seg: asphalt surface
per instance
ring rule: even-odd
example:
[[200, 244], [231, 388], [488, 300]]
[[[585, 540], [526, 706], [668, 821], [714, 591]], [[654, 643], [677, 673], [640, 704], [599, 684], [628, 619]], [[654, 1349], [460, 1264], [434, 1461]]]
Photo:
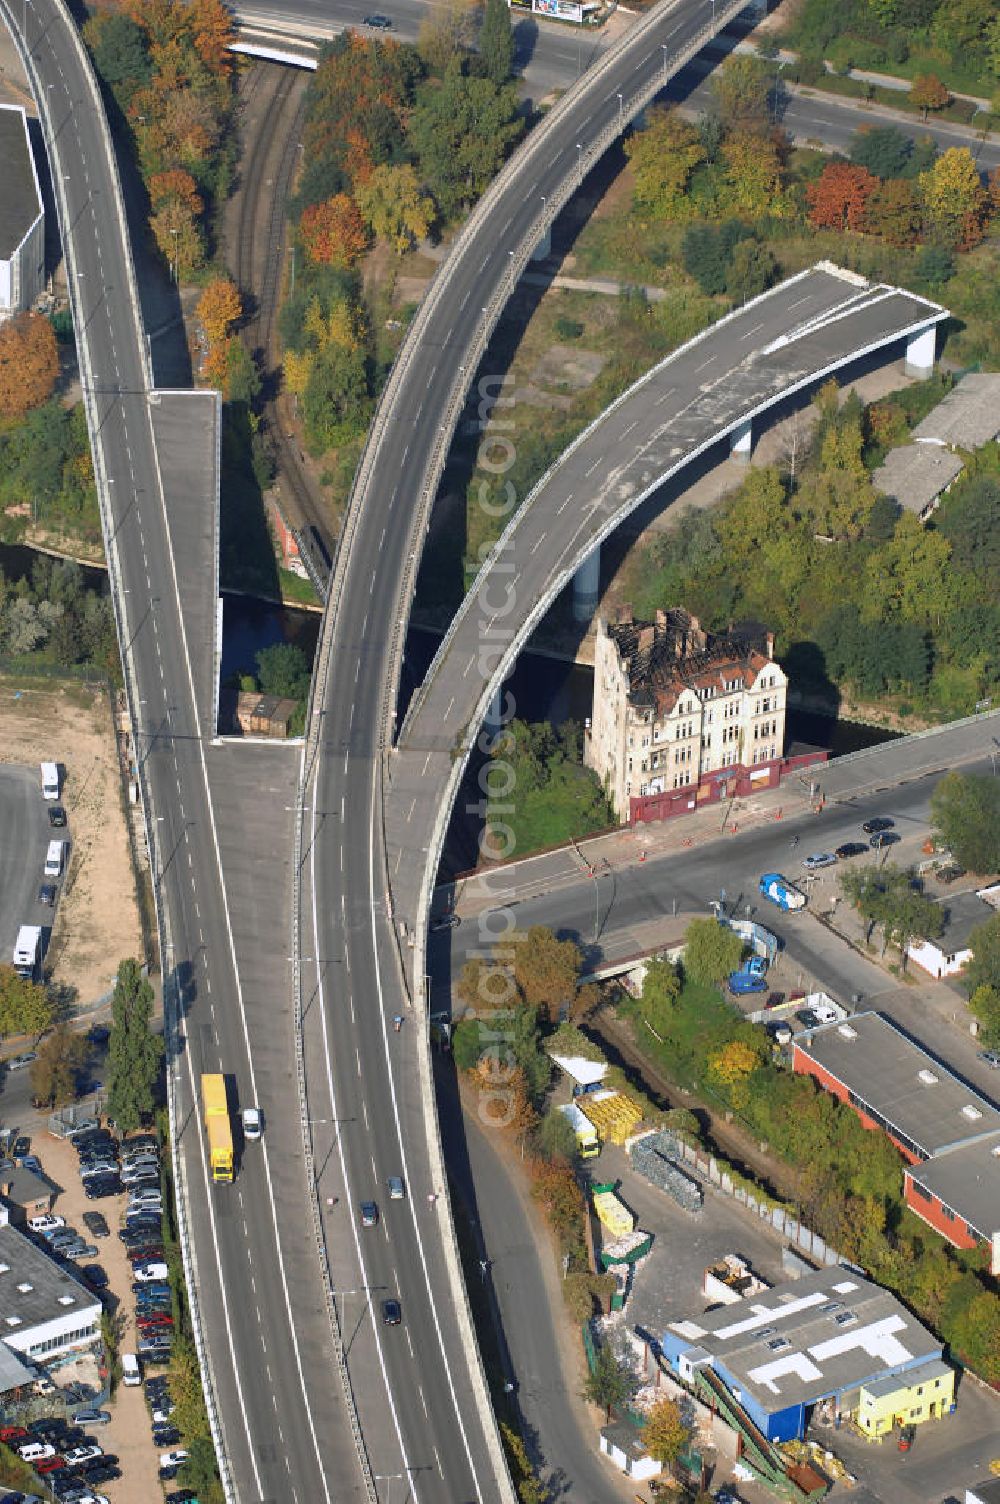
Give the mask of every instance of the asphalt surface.
[[[296, 1112], [285, 1069], [280, 1086], [291, 1120], [282, 1125], [279, 1101], [263, 1104], [277, 1131], [273, 1149], [266, 1140], [243, 1158], [236, 1186], [210, 1186], [197, 1105], [196, 1077], [204, 1069], [229, 1073], [242, 1103], [258, 1098], [253, 1046], [276, 1033], [272, 1009], [253, 1026], [253, 981], [237, 972], [231, 919], [220, 869], [216, 817], [207, 774], [211, 752], [204, 735], [204, 641], [190, 642], [162, 478], [183, 457], [167, 438], [156, 445], [142, 352], [142, 333], [129, 292], [130, 250], [115, 209], [113, 179], [96, 108], [67, 17], [58, 0], [35, 0], [28, 6], [0, 4], [7, 25], [18, 32], [25, 22], [57, 196], [95, 458], [111, 493], [108, 548], [123, 583], [117, 602], [126, 665], [136, 693], [137, 736], [151, 801], [150, 818], [160, 874], [159, 901], [168, 939], [164, 980], [170, 1015], [168, 1050], [178, 1089], [178, 1163], [188, 1191], [194, 1293], [202, 1314], [215, 1390], [224, 1418], [223, 1449], [239, 1500], [352, 1498], [358, 1489], [356, 1461], [324, 1354], [325, 1383], [316, 1384], [303, 1354], [311, 1340], [322, 1352], [321, 1298], [311, 1231], [301, 1214], [278, 1217], [275, 1181], [280, 1175], [291, 1208], [306, 1205], [306, 1185], [294, 1163]], [[214, 403], [190, 411], [185, 448], [214, 453]], [[192, 477], [209, 516], [216, 500], [214, 465], [208, 463]]]
[[[615, 402], [556, 462], [521, 505], [475, 581], [407, 712], [393, 762], [392, 789], [386, 820], [394, 896], [399, 916], [415, 926], [429, 861], [435, 868], [446, 828], [437, 813], [454, 799], [462, 764], [454, 750], [470, 748], [492, 698], [534, 626], [600, 540], [671, 476], [726, 436], [746, 414], [766, 408], [880, 346], [896, 342], [903, 331], [945, 317], [941, 307], [910, 295], [816, 267], [743, 307], [670, 356]], [[482, 451], [497, 468], [508, 468], [514, 449], [498, 425], [503, 409], [493, 409], [494, 439], [486, 427]], [[490, 444], [508, 446], [494, 460]]]
[[[427, 1057], [419, 1053], [416, 1015], [397, 1037], [391, 1018], [407, 1011], [399, 936], [390, 914], [382, 813], [382, 745], [401, 666], [402, 624], [408, 612], [424, 514], [412, 502], [437, 462], [461, 409], [466, 365], [483, 332], [485, 304], [496, 319], [510, 290], [510, 260], [521, 252], [546, 206], [560, 203], [589, 159], [610, 142], [672, 66], [669, 60], [703, 36], [705, 6], [683, 0], [640, 23], [546, 118], [478, 205], [416, 316], [378, 412], [359, 472], [324, 627], [311, 731], [319, 740], [315, 769], [308, 769], [304, 849], [309, 853], [302, 912], [304, 993], [317, 998], [327, 1025], [327, 1079], [309, 1087], [310, 1116], [341, 1124], [336, 1151], [353, 1216], [352, 1232], [367, 1287], [397, 1289], [412, 1343], [391, 1330], [378, 1344], [402, 1464], [417, 1498], [452, 1504], [510, 1497], [497, 1457], [493, 1421], [476, 1402], [473, 1339], [461, 1326], [462, 1296], [448, 1276], [448, 1212], [433, 1175], [435, 1144], [420, 1096]], [[390, 1240], [360, 1235], [356, 1203], [401, 1172], [411, 1191], [405, 1208], [394, 1207]], [[365, 1432], [385, 1442], [384, 1427], [366, 1423]]]
[[[18, 930], [22, 924], [38, 924], [48, 933], [54, 922], [55, 909], [41, 904], [36, 899], [42, 882], [53, 882], [60, 893], [63, 879], [45, 879], [43, 869], [48, 844], [51, 839], [70, 839], [68, 825], [59, 831], [50, 827], [47, 814], [49, 804], [42, 798], [39, 767], [28, 767], [0, 766], [0, 908], [0, 964], [10, 965]], [[43, 933], [43, 944], [49, 935]]]

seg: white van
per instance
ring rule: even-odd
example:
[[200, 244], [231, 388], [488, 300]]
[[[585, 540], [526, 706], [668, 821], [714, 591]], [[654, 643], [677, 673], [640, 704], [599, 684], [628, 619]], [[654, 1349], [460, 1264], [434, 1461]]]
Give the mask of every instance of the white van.
[[13, 966], [19, 976], [29, 979], [34, 979], [41, 961], [41, 947], [42, 931], [39, 925], [22, 925], [19, 929], [13, 953]]
[[66, 843], [60, 840], [53, 840], [48, 843], [47, 852], [44, 867], [44, 876], [49, 877], [61, 877], [63, 871], [65, 847]]
[[60, 792], [60, 785], [58, 765], [53, 762], [44, 762], [40, 764], [43, 798], [53, 801], [58, 800]]
[[141, 1373], [137, 1357], [133, 1353], [123, 1352], [121, 1356], [123, 1383], [126, 1387], [135, 1387], [141, 1384]]

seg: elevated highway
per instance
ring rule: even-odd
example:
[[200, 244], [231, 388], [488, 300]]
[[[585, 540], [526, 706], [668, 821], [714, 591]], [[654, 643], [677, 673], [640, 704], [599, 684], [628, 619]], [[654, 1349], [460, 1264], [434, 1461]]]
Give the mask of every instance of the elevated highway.
[[[184, 1257], [212, 1428], [229, 1500], [294, 1499], [302, 1504], [364, 1497], [358, 1461], [338, 1384], [312, 1229], [302, 1210], [308, 1204], [298, 1105], [292, 1079], [291, 1010], [273, 990], [273, 971], [249, 965], [246, 932], [267, 933], [268, 912], [254, 922], [253, 866], [226, 824], [226, 814], [242, 819], [238, 835], [268, 833], [260, 798], [275, 788], [283, 805], [291, 802], [295, 773], [262, 757], [234, 767], [231, 748], [213, 747], [220, 415], [216, 393], [162, 392], [154, 387], [116, 166], [99, 92], [75, 26], [61, 0], [0, 0], [0, 15], [14, 38], [39, 109], [62, 237], [99, 501], [146, 818], [161, 939], [173, 1152]], [[262, 1101], [272, 1138], [245, 1154], [236, 1186], [212, 1186], [207, 1175], [196, 1086], [201, 1070], [226, 1072], [241, 1103]], [[281, 860], [272, 866], [270, 912], [285, 915], [290, 876]], [[288, 999], [287, 927], [277, 949], [280, 983]], [[257, 824], [232, 803], [243, 779]]]
[[[396, 919], [383, 816], [386, 772], [410, 601], [425, 530], [452, 434], [481, 354], [522, 269], [592, 165], [641, 109], [743, 6], [717, 4], [713, 26], [698, 0], [673, 0], [640, 19], [549, 112], [476, 206], [412, 322], [382, 397], [358, 471], [331, 584], [313, 683], [295, 867], [302, 883], [298, 910], [301, 1008], [321, 1036], [303, 1059], [310, 1122], [338, 1124], [335, 1143], [325, 1152], [321, 1134], [314, 1145], [320, 1208], [330, 1247], [343, 1237], [344, 1219], [328, 1207], [325, 1180], [340, 1187], [350, 1204], [352, 1245], [368, 1291], [397, 1291], [411, 1341], [372, 1326], [399, 1456], [415, 1498], [450, 1504], [512, 1499], [458, 1264], [437, 1121], [424, 1009], [410, 1010], [409, 959]], [[360, 1227], [356, 1207], [401, 1173], [409, 1186], [408, 1200], [385, 1210], [383, 1237]], [[391, 1023], [397, 1013], [408, 1020], [398, 1034]]]
[[[424, 933], [430, 892], [462, 770], [491, 701], [535, 625], [576, 572], [588, 566], [596, 593], [596, 559], [602, 540], [659, 487], [704, 452], [726, 440], [748, 455], [753, 423], [771, 407], [876, 351], [907, 347], [911, 365], [918, 350], [925, 374], [933, 361], [934, 327], [948, 316], [946, 310], [925, 299], [821, 264], [744, 305], [666, 358], [603, 413], [554, 464], [515, 513], [470, 589], [410, 707], [394, 753], [386, 825], [396, 916], [418, 935]], [[492, 410], [493, 438], [508, 451], [501, 405]], [[490, 450], [491, 428], [484, 422], [484, 449]]]

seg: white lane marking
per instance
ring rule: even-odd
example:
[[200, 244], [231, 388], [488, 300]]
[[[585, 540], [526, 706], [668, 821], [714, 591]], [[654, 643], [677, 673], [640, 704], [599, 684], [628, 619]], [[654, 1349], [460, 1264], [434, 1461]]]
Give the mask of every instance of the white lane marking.
[[573, 498], [574, 492], [570, 491], [561, 505], [557, 510], [557, 515], [560, 515]]
[[763, 321], [754, 326], [740, 338], [744, 341], [750, 339], [755, 334], [764, 327]]
[[717, 357], [715, 354], [708, 356], [708, 358], [695, 368], [695, 374], [699, 373], [709, 365], [714, 362]]
[[[401, 1171], [406, 1185], [414, 1186], [406, 1150], [406, 1139], [401, 1125], [394, 1073], [392, 1069], [377, 927], [377, 918], [381, 888], [377, 878], [375, 840], [377, 782], [373, 777], [371, 785], [371, 797], [369, 819], [369, 913], [377, 996], [390, 1091], [390, 1097], [399, 1148]], [[478, 1474], [459, 1405], [439, 1319], [437, 1305], [432, 1292], [423, 1240], [416, 1212], [416, 1201], [410, 1196], [407, 1201], [419, 1253], [427, 1295], [427, 1304], [433, 1320], [451, 1399], [451, 1411], [457, 1423], [463, 1446], [478, 1498], [486, 1496]]]

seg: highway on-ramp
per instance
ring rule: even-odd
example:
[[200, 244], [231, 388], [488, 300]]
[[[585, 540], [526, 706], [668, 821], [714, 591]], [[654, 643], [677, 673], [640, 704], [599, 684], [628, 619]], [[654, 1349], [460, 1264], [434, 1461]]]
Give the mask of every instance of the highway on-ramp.
[[[75, 27], [61, 0], [0, 1], [0, 14], [17, 41], [38, 104], [58, 210], [131, 714], [143, 784], [164, 947], [164, 983], [180, 1214], [186, 1218], [185, 1260], [210, 1384], [208, 1399], [230, 1496], [247, 1502], [290, 1498], [305, 1504], [361, 1497], [357, 1462], [330, 1367], [328, 1332], [311, 1230], [301, 1210], [308, 1202], [300, 1155], [283, 1157], [277, 1140], [297, 1144], [299, 1132], [294, 1088], [285, 1090], [290, 1126], [274, 1103], [275, 1148], [264, 1142], [245, 1154], [236, 1186], [209, 1185], [196, 1086], [202, 1068], [234, 1076], [243, 1104], [257, 1096], [251, 1033], [254, 982], [237, 971], [210, 777], [213, 761], [226, 753], [210, 746], [210, 645], [195, 640], [182, 604], [200, 567], [211, 594], [216, 580], [211, 521], [194, 539], [194, 568], [178, 570], [185, 540], [176, 535], [167, 501], [176, 478], [190, 479], [204, 519], [212, 519], [217, 496], [218, 408], [215, 394], [153, 393], [126, 229], [102, 106]], [[322, 1360], [324, 1381], [316, 1385], [313, 1368]], [[284, 1200], [299, 1213], [277, 1216]], [[290, 877], [280, 865], [274, 878], [287, 885]], [[269, 1034], [288, 1024], [267, 1018]]]

